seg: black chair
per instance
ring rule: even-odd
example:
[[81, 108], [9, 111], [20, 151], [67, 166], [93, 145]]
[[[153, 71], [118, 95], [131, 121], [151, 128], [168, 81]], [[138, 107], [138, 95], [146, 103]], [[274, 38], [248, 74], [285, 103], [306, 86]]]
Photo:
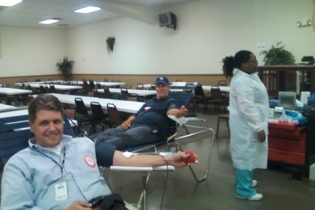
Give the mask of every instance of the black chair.
[[[120, 88], [120, 85], [115, 85], [117, 86], [113, 86], [116, 88]], [[118, 80], [116, 82], [120, 83], [122, 81]]]
[[40, 86], [40, 93], [43, 94], [47, 93], [47, 90], [44, 85], [40, 85], [39, 88]]
[[218, 115], [217, 123], [216, 132], [216, 137], [218, 140], [219, 130], [219, 126], [221, 121], [225, 121], [227, 125], [228, 131], [230, 134], [229, 121], [229, 114], [221, 114], [223, 115]]
[[106, 130], [104, 129], [110, 126], [108, 118], [108, 115], [105, 114], [101, 105], [97, 102], [91, 102], [90, 105], [92, 113], [92, 133], [97, 133], [96, 128], [98, 124], [102, 129], [102, 131]]
[[83, 89], [82, 87], [83, 92], [87, 93], [88, 92], [90, 91], [90, 87], [87, 81], [88, 80], [83, 79], [82, 82], [83, 80]]
[[[89, 113], [82, 99], [83, 98], [76, 97], [75, 100], [75, 105], [76, 119], [78, 123], [78, 129], [81, 129], [76, 132], [79, 133], [83, 126], [88, 125], [92, 125], [93, 121], [92, 116], [93, 115]], [[92, 129], [90, 129], [89, 134], [91, 133]]]
[[104, 82], [108, 82], [109, 81], [108, 78], [104, 78]]
[[98, 82], [96, 82], [96, 87], [97, 89], [101, 89], [102, 87], [100, 83]]
[[121, 88], [121, 95], [120, 99], [123, 100], [128, 100], [129, 93], [128, 92], [127, 88]]
[[95, 87], [94, 81], [93, 80], [89, 80], [89, 86], [91, 90], [92, 88], [92, 91]]
[[112, 98], [112, 95], [109, 89], [109, 87], [105, 86], [104, 86], [103, 90], [104, 88], [104, 92], [103, 96], [104, 98], [108, 98], [108, 99]]
[[144, 84], [142, 83], [138, 83], [136, 87], [136, 89], [142, 89], [143, 91], [144, 87]]
[[192, 97], [193, 110], [195, 110], [196, 106], [198, 108], [200, 104], [203, 105], [203, 108], [204, 114], [208, 108], [208, 106], [212, 104], [212, 99], [210, 95], [206, 95], [204, 92], [202, 85], [198, 83], [195, 90], [194, 95], [193, 99]]
[[216, 111], [220, 112], [220, 109], [221, 105], [226, 106], [226, 108], [229, 104], [229, 99], [228, 97], [223, 95], [219, 87], [212, 86], [211, 89], [211, 94], [212, 102], [214, 106], [215, 110]]
[[122, 124], [123, 120], [119, 112], [116, 107], [113, 103], [108, 103], [107, 106], [107, 111], [109, 119], [110, 125], [110, 127], [116, 127]]
[[41, 80], [42, 79], [37, 79], [39, 78], [35, 79], [35, 82], [40, 82]]
[[217, 86], [227, 86], [227, 81], [225, 80], [219, 80]]
[[50, 84], [49, 87], [49, 92], [52, 93], [56, 93], [57, 92], [55, 88], [54, 84]]

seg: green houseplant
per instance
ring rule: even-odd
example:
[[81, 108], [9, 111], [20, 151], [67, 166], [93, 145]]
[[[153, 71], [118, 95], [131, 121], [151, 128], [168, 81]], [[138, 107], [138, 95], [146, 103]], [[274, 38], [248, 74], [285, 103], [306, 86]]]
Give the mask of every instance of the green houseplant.
[[107, 51], [110, 52], [108, 53], [113, 52], [115, 41], [115, 37], [109, 37], [106, 39], [107, 47]]
[[264, 59], [263, 60], [266, 66], [267, 65], [290, 65], [295, 64], [295, 59], [292, 53], [284, 49], [285, 44], [284, 46], [282, 43], [283, 42], [277, 42], [277, 44], [275, 46], [273, 45], [272, 44], [271, 49], [262, 51], [260, 54], [260, 55], [264, 55]]
[[63, 60], [62, 60], [56, 64], [56, 65], [58, 69], [58, 71], [62, 73], [64, 77], [64, 80], [69, 80], [71, 77], [73, 66], [75, 62], [71, 60], [68, 59], [68, 57], [64, 57]]

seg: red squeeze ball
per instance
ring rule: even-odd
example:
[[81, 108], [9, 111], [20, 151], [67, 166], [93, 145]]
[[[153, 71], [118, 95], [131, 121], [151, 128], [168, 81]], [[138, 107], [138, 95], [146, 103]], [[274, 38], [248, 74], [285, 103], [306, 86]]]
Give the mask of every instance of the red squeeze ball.
[[186, 149], [185, 154], [190, 154], [190, 156], [182, 160], [182, 161], [186, 163], [186, 164], [195, 162], [196, 158], [196, 156], [191, 150], [187, 150]]

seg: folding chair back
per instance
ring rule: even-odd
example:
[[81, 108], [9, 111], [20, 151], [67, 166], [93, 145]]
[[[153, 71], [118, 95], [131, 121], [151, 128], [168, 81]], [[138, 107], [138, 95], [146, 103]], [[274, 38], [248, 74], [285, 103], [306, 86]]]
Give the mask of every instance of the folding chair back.
[[98, 121], [103, 120], [107, 117], [106, 116], [104, 112], [102, 107], [99, 102], [91, 102], [90, 105], [92, 113], [93, 121]]
[[89, 118], [89, 115], [86, 107], [82, 99], [83, 98], [76, 97], [75, 100], [76, 109], [76, 113], [79, 115], [83, 115], [81, 116], [85, 117]]
[[225, 80], [219, 80], [217, 85], [220, 86], [227, 86], [227, 81]]
[[128, 100], [129, 92], [128, 94], [128, 89], [126, 88], [121, 88], [121, 95], [120, 99], [124, 100]]
[[[75, 105], [76, 119], [78, 122], [79, 130], [78, 128], [77, 132], [81, 132], [81, 127], [85, 124], [92, 124], [92, 120], [82, 99], [82, 98], [77, 97], [76, 99], [75, 97]], [[92, 128], [92, 127], [91, 127], [90, 132], [91, 134]]]
[[52, 93], [56, 93], [56, 90], [54, 84], [49, 84], [49, 92]]
[[204, 97], [205, 96], [204, 91], [202, 85], [198, 83], [195, 90], [195, 96], [199, 96]]
[[92, 89], [96, 88], [95, 87], [94, 81], [93, 80], [89, 80], [89, 87]]
[[219, 87], [217, 87], [213, 86], [212, 88], [211, 86], [211, 96], [214, 106], [215, 104], [215, 109], [220, 112], [220, 105], [223, 105], [228, 106], [229, 102], [229, 98], [228, 97], [223, 95]]
[[121, 125], [122, 121], [122, 119], [119, 112], [118, 111], [116, 107], [113, 103], [108, 103], [107, 106], [107, 112], [109, 117], [109, 121], [113, 124], [112, 125], [111, 127], [115, 127]]
[[102, 87], [100, 83], [98, 81], [96, 84], [96, 88], [99, 89], [103, 88]]
[[92, 113], [92, 128], [95, 134], [96, 132], [96, 125], [100, 125], [102, 127], [102, 131], [104, 131], [107, 124], [107, 117], [103, 110], [103, 109], [99, 102], [91, 102], [90, 105]]
[[45, 87], [43, 86], [45, 85], [41, 85], [39, 86], [40, 88], [40, 93], [47, 93], [47, 91]]
[[138, 83], [136, 87], [136, 89], [144, 89], [144, 85], [142, 83]]
[[112, 98], [112, 94], [110, 92], [109, 87], [105, 86], [104, 86], [103, 90], [104, 88], [104, 98], [108, 98], [108, 99]]

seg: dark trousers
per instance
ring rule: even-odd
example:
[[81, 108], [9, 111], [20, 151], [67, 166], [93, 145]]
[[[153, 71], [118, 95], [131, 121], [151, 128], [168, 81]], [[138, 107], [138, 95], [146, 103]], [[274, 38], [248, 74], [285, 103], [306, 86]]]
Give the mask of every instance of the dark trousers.
[[118, 150], [122, 150], [133, 147], [145, 144], [154, 143], [159, 141], [160, 139], [158, 135], [152, 132], [152, 129], [144, 126], [140, 126], [132, 127], [126, 130], [125, 130], [120, 126], [118, 127], [106, 130], [104, 132], [93, 135], [93, 139], [97, 139], [97, 141], [99, 141], [107, 143], [116, 146], [117, 151]]
[[[128, 210], [125, 206], [124, 202], [120, 195], [116, 194], [112, 194], [105, 196], [101, 196], [90, 201], [88, 202], [93, 204], [95, 200], [97, 202], [95, 206], [92, 207], [92, 209], [109, 210]], [[99, 199], [100, 198], [102, 199]]]

